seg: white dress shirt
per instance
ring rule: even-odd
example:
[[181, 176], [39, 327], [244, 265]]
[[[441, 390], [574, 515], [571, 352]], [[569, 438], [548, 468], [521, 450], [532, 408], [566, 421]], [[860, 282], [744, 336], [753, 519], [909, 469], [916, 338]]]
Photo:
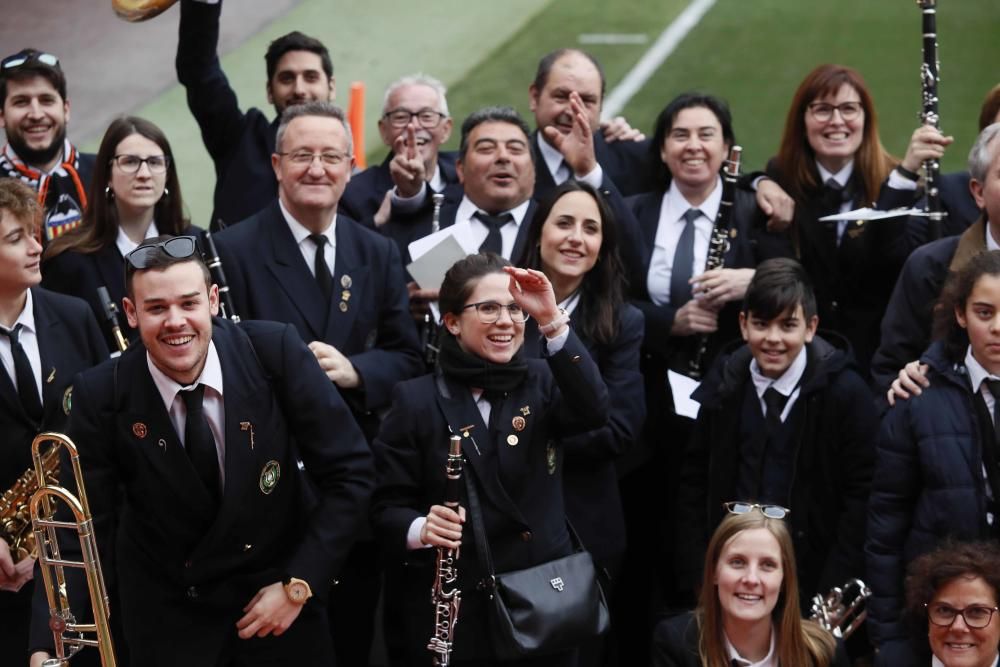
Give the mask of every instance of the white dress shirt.
[[[317, 244], [308, 237], [313, 233], [294, 218], [279, 199], [280, 210], [289, 228], [311, 274], [315, 277], [315, 260]], [[335, 212], [330, 224], [321, 234], [327, 238], [328, 242], [325, 247], [324, 254], [331, 276], [335, 275], [336, 237], [335, 233], [337, 217]]]
[[[555, 184], [560, 185], [574, 175], [571, 170], [562, 153], [548, 142], [540, 130], [537, 135], [540, 154]], [[596, 167], [583, 177], [576, 178], [579, 182], [584, 182], [596, 189], [600, 189], [603, 179], [603, 170], [600, 164], [596, 163]]]
[[785, 406], [780, 417], [782, 423], [786, 420], [800, 393], [799, 383], [807, 366], [807, 347], [803, 346], [793, 362], [779, 378], [773, 380], [762, 374], [755, 358], [750, 361], [750, 372], [763, 414], [767, 415], [766, 404], [763, 398], [765, 391], [772, 387], [787, 399]]
[[178, 436], [178, 440], [184, 445], [187, 411], [183, 400], [178, 394], [184, 389], [201, 384], [206, 385], [203, 401], [203, 412], [211, 431], [216, 444], [218, 466], [223, 487], [225, 482], [225, 415], [222, 372], [221, 365], [214, 342], [209, 342], [205, 365], [199, 378], [190, 385], [181, 385], [167, 375], [156, 366], [147, 351], [147, 365], [151, 376], [159, 392], [171, 422]]
[[[132, 241], [121, 227], [119, 227], [116, 239], [116, 245], [123, 258], [130, 252], [136, 249], [141, 244]], [[155, 221], [151, 221], [144, 236], [144, 240], [159, 236], [159, 234]]]
[[[964, 361], [972, 389], [982, 397], [992, 422], [997, 397], [994, 397], [985, 381], [990, 380], [1000, 380], [1000, 378], [986, 370], [974, 357], [971, 345], [967, 349], [967, 353]], [[988, 478], [985, 462], [981, 465], [984, 482], [984, 488], [989, 499], [994, 500], [994, 492]], [[992, 512], [987, 512], [987, 523], [992, 526], [996, 518]]]
[[[28, 359], [40, 399], [43, 395], [42, 390], [42, 372], [36, 325], [34, 319], [32, 294], [29, 288], [26, 292], [25, 306], [15, 321], [14, 326], [21, 323], [22, 327], [18, 339], [23, 348]], [[10, 339], [5, 335], [0, 337], [0, 361], [16, 390], [17, 382]], [[6, 331], [12, 331], [14, 327], [9, 328], [1, 327]]]
[[[480, 246], [486, 239], [489, 233], [489, 228], [482, 222], [473, 216], [481, 209], [469, 200], [467, 196], [463, 196], [456, 213], [455, 226], [464, 225], [469, 228], [476, 247]], [[527, 200], [513, 209], [497, 214], [509, 213], [514, 217], [513, 222], [506, 223], [500, 230], [502, 241], [502, 256], [510, 261], [520, 226], [523, 222], [531, 200]]]
[[710, 238], [719, 209], [722, 195], [722, 182], [720, 177], [710, 195], [701, 204], [694, 206], [687, 201], [673, 181], [661, 201], [661, 207], [647, 279], [647, 289], [653, 303], [657, 305], [670, 304], [670, 285], [676, 248], [686, 224], [684, 215], [690, 208], [697, 208], [703, 214], [695, 220], [694, 259], [691, 276], [697, 276], [703, 272], [706, 264]]
[[[932, 656], [932, 667], [945, 667], [944, 663], [939, 660], [936, 656]], [[993, 662], [991, 663], [991, 667], [998, 667], [998, 661], [1000, 661], [1000, 658], [995, 658]]]
[[776, 631], [772, 627], [769, 652], [761, 661], [753, 662], [742, 657], [723, 632], [727, 654], [730, 662], [734, 661], [743, 667], [778, 667], [779, 663], [775, 651], [776, 642], [775, 637]]

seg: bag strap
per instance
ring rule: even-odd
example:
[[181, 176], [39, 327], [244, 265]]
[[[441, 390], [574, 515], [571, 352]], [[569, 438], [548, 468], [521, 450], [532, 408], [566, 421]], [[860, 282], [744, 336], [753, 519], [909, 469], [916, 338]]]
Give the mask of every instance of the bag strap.
[[[479, 582], [479, 587], [487, 592], [492, 599], [495, 588], [495, 572], [491, 554], [489, 548], [477, 490], [474, 482], [470, 479], [471, 475], [463, 474], [463, 479], [466, 485], [469, 507], [469, 513], [472, 523], [474, 539], [479, 560], [486, 569], [488, 576]], [[476, 474], [469, 467], [471, 474]]]

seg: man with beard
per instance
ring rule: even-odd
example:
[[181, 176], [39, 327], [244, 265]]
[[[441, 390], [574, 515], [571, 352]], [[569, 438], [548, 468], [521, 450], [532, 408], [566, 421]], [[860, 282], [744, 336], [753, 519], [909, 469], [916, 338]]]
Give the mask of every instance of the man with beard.
[[[222, 70], [217, 53], [221, 0], [182, 0], [177, 54], [175, 64], [179, 82], [186, 88], [189, 107], [201, 130], [204, 143], [215, 164], [216, 183], [210, 228], [215, 231], [253, 215], [275, 200], [278, 190], [270, 158], [274, 150], [278, 119], [270, 122], [260, 109], [241, 110], [235, 93]], [[294, 31], [272, 41], [265, 55], [267, 74], [267, 99], [274, 106], [277, 118], [289, 106], [311, 101], [333, 101], [335, 92], [332, 61], [326, 47], [318, 40]]]
[[66, 126], [71, 114], [65, 76], [55, 55], [27, 48], [0, 60], [0, 125], [6, 133], [7, 141], [0, 154], [0, 177], [16, 178], [34, 189], [44, 209], [40, 238], [43, 244], [80, 224], [95, 158], [93, 154], [81, 154], [66, 138]]

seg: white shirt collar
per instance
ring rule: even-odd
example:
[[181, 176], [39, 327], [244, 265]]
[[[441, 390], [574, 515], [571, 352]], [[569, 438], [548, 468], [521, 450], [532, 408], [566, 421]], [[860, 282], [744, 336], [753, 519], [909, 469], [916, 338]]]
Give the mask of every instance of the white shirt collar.
[[672, 180], [661, 205], [661, 219], [674, 222], [681, 221], [685, 213], [692, 208], [696, 208], [714, 225], [721, 202], [723, 187], [721, 177], [719, 177], [714, 188], [707, 198], [700, 204], [696, 206], [688, 202], [678, 188], [676, 182]]
[[[119, 227], [116, 239], [116, 246], [123, 257], [137, 248], [140, 244], [132, 241], [121, 227]], [[158, 236], [159, 234], [155, 221], [151, 222], [145, 233], [144, 240]]]
[[1000, 378], [992, 374], [981, 365], [973, 356], [972, 345], [968, 346], [964, 362], [967, 369], [973, 391], [978, 392], [983, 381], [989, 379], [1000, 380]]
[[988, 222], [983, 226], [985, 227], [986, 245], [986, 249], [989, 251], [996, 250], [1000, 250], [1000, 246], [993, 237], [990, 231], [990, 226]]
[[772, 387], [785, 397], [789, 397], [797, 388], [806, 368], [807, 362], [807, 347], [804, 345], [787, 370], [778, 378], [774, 380], [762, 374], [755, 358], [750, 361], [750, 371], [758, 397], [760, 398], [768, 388]]
[[[304, 241], [313, 233], [293, 217], [279, 197], [279, 206], [282, 214], [294, 238], [297, 245], [301, 246]], [[337, 216], [335, 212], [329, 225], [321, 234], [327, 238], [332, 249], [336, 246], [336, 237], [335, 233]]]
[[434, 191], [439, 193], [443, 191], [445, 185], [441, 171], [440, 164], [436, 162], [433, 177], [428, 182], [429, 185]]
[[577, 289], [563, 301], [558, 304], [558, 307], [567, 311], [567, 313], [572, 314], [577, 306], [578, 306], [581, 298], [581, 290]]
[[775, 655], [775, 651], [776, 641], [774, 628], [772, 628], [770, 639], [770, 645], [768, 654], [760, 661], [753, 663], [741, 656], [729, 640], [724, 631], [723, 633], [726, 650], [730, 661], [736, 660], [744, 667], [777, 667], [777, 659]]
[[12, 326], [8, 331], [12, 331], [19, 323], [23, 329], [36, 334], [36, 329], [33, 308], [33, 297], [30, 289], [26, 289], [26, 296], [25, 305]]
[[550, 173], [554, 176], [557, 174], [564, 160], [564, 155], [549, 143], [540, 129], [537, 133], [539, 149], [541, 155]]
[[846, 187], [849, 180], [853, 172], [853, 158], [839, 171], [835, 174], [829, 171], [817, 161], [816, 164], [820, 175], [821, 185], [826, 183], [831, 177], [842, 187]]
[[205, 365], [201, 374], [197, 380], [190, 385], [181, 385], [158, 368], [147, 350], [147, 365], [151, 376], [160, 394], [168, 413], [177, 396], [178, 392], [187, 387], [196, 385], [200, 383], [216, 391], [219, 395], [223, 395], [223, 381], [221, 365], [214, 341], [210, 341], [207, 352]]
[[[468, 196], [464, 196], [456, 212], [456, 222], [468, 222], [472, 220], [476, 212], [482, 209], [469, 200]], [[499, 214], [510, 213], [514, 218], [514, 223], [519, 227], [523, 221], [530, 203], [530, 198], [516, 207]]]

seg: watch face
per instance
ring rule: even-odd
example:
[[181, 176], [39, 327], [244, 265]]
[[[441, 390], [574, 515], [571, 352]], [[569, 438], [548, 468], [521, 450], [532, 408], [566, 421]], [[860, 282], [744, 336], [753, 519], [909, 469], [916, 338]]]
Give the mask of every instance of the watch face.
[[299, 603], [305, 602], [308, 596], [308, 592], [306, 586], [298, 582], [288, 584], [287, 590], [289, 598], [294, 602]]

